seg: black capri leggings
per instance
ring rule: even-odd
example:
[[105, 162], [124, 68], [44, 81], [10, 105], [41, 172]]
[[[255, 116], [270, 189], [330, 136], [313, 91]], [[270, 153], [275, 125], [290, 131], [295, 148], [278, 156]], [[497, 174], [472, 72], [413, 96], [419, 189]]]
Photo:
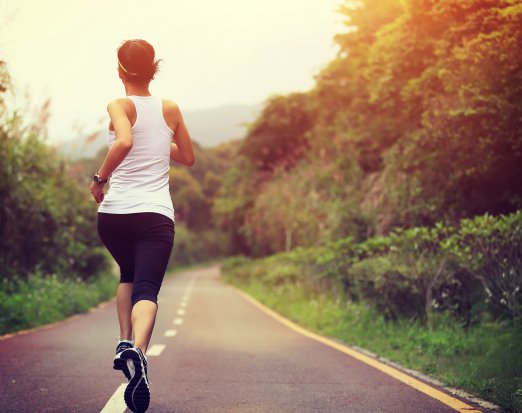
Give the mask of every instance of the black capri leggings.
[[98, 213], [98, 233], [102, 241], [120, 267], [120, 283], [133, 283], [131, 300], [133, 306], [140, 300], [149, 300], [157, 303], [157, 298], [165, 273], [174, 242], [174, 222], [169, 218], [159, 213], [145, 212], [143, 213], [121, 214]]

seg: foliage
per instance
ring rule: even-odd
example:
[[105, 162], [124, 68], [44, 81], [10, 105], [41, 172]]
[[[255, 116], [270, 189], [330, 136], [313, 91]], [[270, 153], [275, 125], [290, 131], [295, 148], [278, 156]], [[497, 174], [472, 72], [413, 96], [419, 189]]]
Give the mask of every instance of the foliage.
[[241, 252], [248, 253], [250, 250], [245, 238], [245, 217], [247, 212], [253, 204], [256, 196], [259, 183], [259, 179], [255, 179], [255, 167], [250, 163], [246, 157], [242, 155], [238, 155], [231, 164], [225, 175], [221, 186], [214, 201], [212, 209], [212, 213], [218, 228], [228, 234], [234, 247], [234, 252]]
[[11, 88], [11, 78], [6, 66], [6, 62], [0, 59], [0, 117], [4, 118], [5, 114], [5, 108], [4, 93]]
[[108, 272], [109, 262], [97, 236], [94, 204], [91, 200], [86, 185], [80, 185], [72, 178], [67, 164], [54, 150], [46, 145], [45, 140], [50, 101], [44, 103], [34, 121], [27, 121], [20, 112], [7, 109], [2, 93], [7, 92], [10, 86], [9, 77], [4, 64], [0, 62], [0, 198], [2, 204], [0, 208], [0, 334], [19, 330], [59, 320], [76, 312], [82, 312], [113, 295], [118, 282], [116, 277]]
[[465, 388], [514, 412], [522, 412], [522, 400], [519, 394], [521, 361], [519, 343], [522, 334], [520, 311], [522, 282], [520, 275], [522, 252], [522, 211], [498, 217], [487, 215], [461, 220], [457, 227], [440, 224], [429, 227], [418, 227], [396, 230], [387, 237], [373, 237], [359, 244], [349, 237], [319, 247], [301, 248], [259, 259], [253, 259], [241, 256], [226, 260], [221, 268], [225, 280], [247, 290], [283, 314], [325, 334], [335, 336], [425, 372], [452, 385]]
[[24, 277], [35, 271], [49, 274], [54, 273], [64, 274], [69, 273], [72, 278], [78, 275], [84, 279], [94, 276], [99, 272], [106, 269], [108, 264], [102, 251], [96, 230], [94, 204], [89, 201], [87, 188], [80, 187], [69, 177], [65, 162], [37, 136], [38, 129], [34, 127], [23, 128], [20, 120], [15, 113], [11, 118], [5, 119], [0, 131], [0, 197], [2, 204], [0, 211], [0, 278], [8, 278], [15, 275]]
[[[522, 99], [520, 61], [522, 53], [522, 10], [508, 1], [459, 2], [445, 1], [430, 9], [422, 8], [416, 9], [436, 33], [440, 25], [451, 26], [451, 31], [443, 30], [430, 37], [435, 60], [417, 79], [411, 79], [408, 86], [401, 91], [404, 99], [416, 98], [416, 108], [421, 108], [419, 127], [410, 134], [406, 134], [396, 146], [389, 167], [407, 174], [415, 192], [408, 194], [409, 203], [425, 206], [412, 214], [428, 222], [433, 222], [433, 216], [457, 218], [489, 212], [495, 214], [512, 211], [520, 207], [520, 186], [517, 179], [521, 172], [522, 158], [520, 114]], [[413, 14], [404, 29], [415, 25], [417, 16]]]
[[0, 335], [60, 320], [70, 315], [80, 312], [84, 312], [101, 301], [106, 300], [113, 296], [118, 284], [118, 278], [111, 273], [105, 272], [96, 274], [87, 281], [69, 276], [59, 276], [55, 274], [50, 275], [37, 272], [28, 275], [26, 279], [16, 278], [0, 280]]
[[497, 311], [508, 315], [512, 320], [522, 315], [522, 210], [516, 213], [498, 218], [487, 215], [468, 220], [462, 220], [460, 231], [447, 241], [447, 248], [453, 249], [459, 260], [482, 284], [489, 300], [495, 305]]
[[277, 97], [269, 101], [243, 141], [239, 152], [247, 156], [239, 170], [232, 166], [223, 179], [234, 184], [218, 195], [218, 205], [242, 205], [234, 210], [233, 219], [223, 220], [220, 208], [214, 210], [220, 228], [234, 233], [234, 253], [265, 255], [300, 246], [318, 246], [335, 239], [351, 236], [359, 241], [377, 235], [388, 235], [394, 228], [431, 226], [440, 221], [455, 224], [461, 219], [488, 213], [496, 215], [512, 212], [521, 207], [522, 143], [521, 132], [522, 88], [522, 8], [511, 0], [457, 1], [396, 0], [392, 1], [365, 0], [360, 2], [345, 2], [339, 9], [347, 24], [346, 32], [336, 35], [339, 53], [316, 77], [316, 84], [310, 92]]
[[[299, 283], [287, 284], [275, 288], [255, 279], [246, 280], [242, 277], [251, 265], [261, 266], [265, 260], [256, 260], [249, 265], [243, 260], [226, 261], [221, 273], [229, 282], [239, 287], [279, 313], [300, 324], [321, 334], [339, 339], [347, 343], [361, 347], [402, 365], [425, 373], [451, 386], [461, 388], [499, 405], [507, 412], [522, 413], [522, 398], [520, 392], [520, 372], [522, 368], [519, 345], [522, 335], [521, 324], [513, 326], [496, 323], [486, 323], [466, 328], [444, 314], [435, 314], [432, 328], [428, 329], [420, 322], [401, 318], [393, 322], [387, 321], [384, 316], [361, 302], [339, 300], [336, 295], [318, 291], [312, 292]], [[264, 272], [272, 272], [273, 266], [263, 265]], [[244, 266], [240, 272], [238, 266]]]
[[268, 172], [272, 171], [277, 167], [290, 168], [304, 155], [307, 149], [306, 132], [311, 129], [314, 122], [313, 108], [309, 106], [307, 94], [293, 93], [286, 96], [275, 96], [268, 100], [261, 115], [251, 127], [240, 148], [239, 153], [246, 156], [259, 170]]
[[520, 279], [522, 231], [522, 212], [496, 218], [486, 215], [462, 220], [459, 227], [444, 226], [440, 223], [432, 227], [419, 227], [395, 231], [390, 236], [371, 238], [359, 244], [351, 238], [342, 239], [316, 248], [298, 248], [288, 253], [273, 255], [260, 260], [238, 259], [225, 264], [223, 271], [233, 273], [236, 279], [248, 282], [255, 280], [269, 286], [279, 286], [283, 283], [299, 283], [307, 291], [335, 294], [340, 300], [364, 302], [388, 319], [415, 318], [431, 328], [437, 312], [452, 316], [466, 326], [477, 324], [483, 319], [512, 320], [520, 317], [522, 279]]
[[230, 250], [229, 239], [226, 235], [218, 231], [210, 229], [196, 232], [192, 231], [183, 223], [177, 222], [175, 228], [175, 237], [174, 246], [169, 263], [169, 267], [194, 264], [221, 258], [228, 255]]
[[176, 218], [186, 223], [191, 227], [195, 227], [199, 224], [205, 224], [205, 222], [200, 220], [203, 211], [206, 207], [206, 200], [201, 186], [195, 178], [184, 168], [172, 168], [169, 174], [170, 192], [175, 206]]

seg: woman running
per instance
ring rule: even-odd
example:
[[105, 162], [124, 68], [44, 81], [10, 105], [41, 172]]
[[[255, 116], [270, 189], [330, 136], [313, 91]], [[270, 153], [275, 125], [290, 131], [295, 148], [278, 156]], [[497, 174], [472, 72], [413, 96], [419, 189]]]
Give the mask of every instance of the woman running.
[[[120, 267], [120, 282], [117, 292], [117, 310], [120, 328], [120, 337], [116, 348], [113, 369], [122, 370], [129, 381], [125, 393], [125, 403], [134, 412], [145, 412], [149, 406], [150, 396], [146, 352], [152, 333], [158, 308], [157, 298], [164, 276], [174, 242], [175, 225], [174, 210], [169, 191], [169, 160], [189, 166], [194, 164], [195, 159], [191, 140], [179, 108], [173, 101], [152, 96], [149, 90], [149, 84], [157, 72], [159, 61], [155, 59], [155, 51], [148, 42], [139, 39], [125, 41], [117, 50], [119, 76], [125, 88], [126, 97], [111, 101], [107, 107], [110, 118], [108, 137], [109, 150], [90, 187], [91, 192], [98, 205], [98, 232], [102, 241]], [[104, 197], [104, 186], [110, 176], [110, 189]]]

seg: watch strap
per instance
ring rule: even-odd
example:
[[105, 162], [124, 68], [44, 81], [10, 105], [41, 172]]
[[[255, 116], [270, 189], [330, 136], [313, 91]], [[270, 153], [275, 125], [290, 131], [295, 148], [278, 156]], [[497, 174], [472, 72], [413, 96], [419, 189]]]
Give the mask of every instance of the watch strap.
[[98, 173], [93, 176], [93, 181], [98, 184], [104, 184], [108, 182], [108, 179], [101, 179], [101, 178]]

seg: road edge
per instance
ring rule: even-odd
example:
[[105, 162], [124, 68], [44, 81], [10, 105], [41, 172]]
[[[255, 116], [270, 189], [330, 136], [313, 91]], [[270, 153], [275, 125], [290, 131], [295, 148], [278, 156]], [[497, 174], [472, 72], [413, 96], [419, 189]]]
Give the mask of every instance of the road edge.
[[[54, 327], [71, 321], [75, 319], [103, 308], [116, 300], [116, 291], [115, 289], [114, 296], [109, 299], [95, 305], [83, 312], [73, 314], [63, 319], [54, 322], [33, 327], [26, 329], [0, 335], [0, 341], [20, 335], [28, 334], [29, 333]], [[180, 270], [172, 269], [166, 273], [164, 278], [175, 276], [178, 274], [200, 269], [206, 266], [201, 264], [201, 268], [197, 266], [193, 268], [189, 267], [180, 268]], [[208, 265], [210, 267], [219, 265], [219, 262], [213, 262]]]
[[79, 313], [73, 314], [61, 320], [56, 321], [48, 324], [39, 325], [28, 329], [20, 330], [11, 333], [7, 333], [0, 336], [0, 341], [11, 338], [17, 336], [26, 334], [50, 328], [63, 324], [67, 323], [71, 321], [80, 317], [99, 310], [105, 307], [117, 299], [115, 294], [113, 297], [105, 301], [99, 303], [85, 311]]
[[[479, 398], [462, 390], [446, 386], [437, 380], [415, 370], [407, 368], [362, 348], [345, 343], [336, 338], [328, 337], [312, 332], [299, 325], [269, 308], [247, 293], [234, 286], [229, 284], [232, 289], [246, 300], [266, 314], [297, 333], [335, 349], [379, 370], [384, 373], [433, 398], [461, 413], [476, 413], [501, 412], [500, 407], [492, 403]], [[465, 399], [469, 403], [477, 405], [484, 410], [478, 410], [474, 407], [465, 403], [461, 399]], [[432, 386], [437, 386], [445, 391], [442, 391]], [[460, 397], [456, 398], [451, 395]]]

